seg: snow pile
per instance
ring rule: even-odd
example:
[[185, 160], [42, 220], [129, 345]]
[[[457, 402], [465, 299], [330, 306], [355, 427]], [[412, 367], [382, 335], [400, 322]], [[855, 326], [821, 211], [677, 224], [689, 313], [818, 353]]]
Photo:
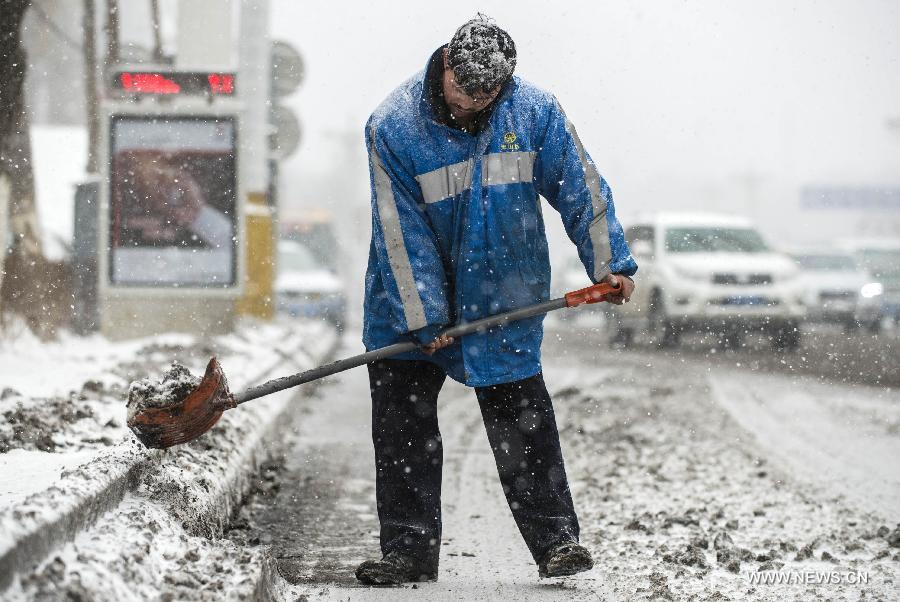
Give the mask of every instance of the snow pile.
[[127, 411], [129, 420], [137, 413], [147, 408], [159, 408], [166, 407], [181, 401], [197, 388], [201, 379], [195, 376], [184, 366], [175, 360], [159, 381], [154, 381], [148, 377], [131, 383], [128, 396]]
[[13, 450], [25, 450], [47, 452], [57, 452], [112, 445], [124, 434], [119, 407], [123, 389], [120, 383], [111, 383], [105, 378], [92, 378], [82, 383], [80, 388], [63, 395], [29, 397], [10, 387], [0, 391], [0, 415], [3, 419], [0, 423], [0, 455]]
[[[42, 400], [37, 404], [32, 405], [16, 391], [8, 389], [0, 393], [0, 406], [4, 407], [2, 414], [4, 420], [0, 424], [0, 453], [5, 453], [13, 449], [35, 450], [49, 452], [55, 451], [57, 446], [54, 436], [69, 433], [76, 427], [88, 422], [96, 424], [94, 413], [90, 405], [85, 404], [75, 396], [68, 399], [60, 397]], [[9, 403], [10, 399], [15, 403], [8, 410]]]
[[78, 599], [83, 600], [252, 600], [261, 569], [261, 555], [258, 548], [240, 548], [224, 538], [213, 540], [188, 534], [164, 506], [147, 500], [139, 493], [127, 495], [118, 509], [90, 531], [81, 534], [36, 571], [23, 577], [7, 592], [23, 599], [38, 600]]
[[[29, 495], [46, 490], [59, 480], [61, 473], [70, 470], [91, 459], [95, 452], [88, 450], [63, 454], [19, 449], [13, 449], [0, 455], [0, 508], [20, 506]], [[22, 478], [23, 474], [28, 475], [27, 479]]]
[[[178, 394], [188, 383], [171, 382], [172, 377], [184, 378], [185, 363], [200, 370], [210, 356], [229, 353], [233, 344], [218, 340], [212, 344], [184, 335], [169, 334], [127, 342], [111, 342], [99, 336], [80, 338], [63, 334], [57, 342], [44, 343], [28, 335], [0, 341], [0, 365], [10, 368], [4, 375], [0, 396], [0, 454], [15, 450], [55, 453], [68, 453], [89, 449], [97, 450], [115, 445], [128, 434], [122, 410], [122, 404], [130, 381], [160, 371], [175, 358], [180, 366], [170, 377], [162, 391]], [[151, 403], [163, 403], [161, 397], [148, 394]], [[143, 390], [160, 389], [159, 385], [151, 383]]]
[[[107, 450], [81, 452], [91, 459], [71, 469], [68, 462], [60, 477], [42, 479], [39, 492], [5, 496], [16, 504], [0, 510], [0, 564], [6, 573], [1, 581], [20, 575], [5, 595], [26, 599], [251, 599], [261, 568], [258, 552], [237, 549], [234, 544], [214, 539], [220, 537], [267, 454], [266, 445], [295, 392], [289, 390], [260, 400], [225, 415], [205, 437], [171, 450], [147, 450], [122, 427], [125, 439]], [[147, 340], [134, 352], [122, 355], [119, 364], [104, 371], [108, 378], [117, 378], [121, 393], [111, 405], [122, 423], [124, 383], [171, 366], [160, 383], [150, 383], [144, 396], [153, 403], [192, 381], [187, 366], [201, 368], [212, 354], [221, 357], [226, 366], [233, 365], [236, 384], [242, 388], [281, 372], [310, 368], [330, 349], [336, 335], [328, 325], [303, 321], [264, 323], [245, 321], [234, 333], [209, 342], [163, 337]], [[32, 571], [30, 566], [77, 533], [76, 542], [65, 545]], [[74, 444], [63, 454], [33, 453], [48, 456], [73, 456]], [[4, 469], [15, 470], [14, 463], [0, 463]], [[100, 522], [89, 528], [90, 523], [102, 515]], [[269, 367], [262, 375], [258, 366]]]

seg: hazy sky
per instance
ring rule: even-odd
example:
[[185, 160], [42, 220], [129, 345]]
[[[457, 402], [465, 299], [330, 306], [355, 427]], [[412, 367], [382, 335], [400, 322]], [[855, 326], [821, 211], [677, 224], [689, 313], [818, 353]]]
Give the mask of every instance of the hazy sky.
[[[771, 209], [796, 205], [798, 188], [804, 184], [900, 185], [900, 128], [888, 128], [889, 119], [900, 119], [900, 3], [892, 0], [805, 2], [766, 1], [602, 2], [497, 1], [436, 3], [405, 0], [378, 2], [272, 0], [272, 36], [291, 42], [304, 55], [308, 75], [302, 89], [285, 101], [299, 113], [305, 136], [300, 150], [283, 165], [284, 201], [328, 205], [337, 201], [319, 186], [351, 169], [363, 192], [368, 184], [362, 161], [362, 129], [369, 112], [395, 87], [423, 66], [430, 53], [479, 10], [495, 18], [515, 39], [519, 54], [517, 74], [556, 94], [615, 193], [621, 215], [630, 216], [644, 209], [675, 208], [741, 210], [760, 220]], [[343, 181], [334, 190], [350, 190]]]

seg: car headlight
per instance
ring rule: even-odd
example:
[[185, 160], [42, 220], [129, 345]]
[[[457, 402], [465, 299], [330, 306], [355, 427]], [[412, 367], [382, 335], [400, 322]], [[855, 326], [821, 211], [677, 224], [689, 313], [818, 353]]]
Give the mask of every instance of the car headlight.
[[878, 282], [872, 282], [866, 284], [861, 287], [860, 291], [860, 295], [864, 298], [872, 298], [883, 294], [883, 285]]

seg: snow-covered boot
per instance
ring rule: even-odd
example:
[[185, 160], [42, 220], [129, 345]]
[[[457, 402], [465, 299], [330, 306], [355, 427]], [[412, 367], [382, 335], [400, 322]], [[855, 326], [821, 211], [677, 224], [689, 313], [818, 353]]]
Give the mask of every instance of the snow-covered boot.
[[438, 578], [436, 568], [425, 567], [422, 563], [413, 557], [396, 552], [390, 552], [380, 560], [372, 560], [361, 563], [356, 571], [356, 577], [362, 583], [369, 585], [397, 585], [408, 582], [434, 581]]
[[576, 542], [570, 541], [556, 544], [546, 553], [539, 563], [539, 578], [566, 576], [589, 570], [593, 567], [593, 561], [590, 553], [587, 549]]

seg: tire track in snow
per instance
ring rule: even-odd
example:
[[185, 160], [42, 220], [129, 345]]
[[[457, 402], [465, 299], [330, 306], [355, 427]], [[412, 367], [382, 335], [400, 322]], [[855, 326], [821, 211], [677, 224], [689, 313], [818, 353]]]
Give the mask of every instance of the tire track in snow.
[[865, 509], [892, 523], [900, 522], [900, 439], [897, 428], [900, 421], [900, 396], [882, 388], [826, 384], [811, 379], [720, 371], [709, 375], [710, 386], [716, 400], [743, 427], [755, 436], [761, 447], [780, 461], [800, 480], [834, 494], [846, 496]]

